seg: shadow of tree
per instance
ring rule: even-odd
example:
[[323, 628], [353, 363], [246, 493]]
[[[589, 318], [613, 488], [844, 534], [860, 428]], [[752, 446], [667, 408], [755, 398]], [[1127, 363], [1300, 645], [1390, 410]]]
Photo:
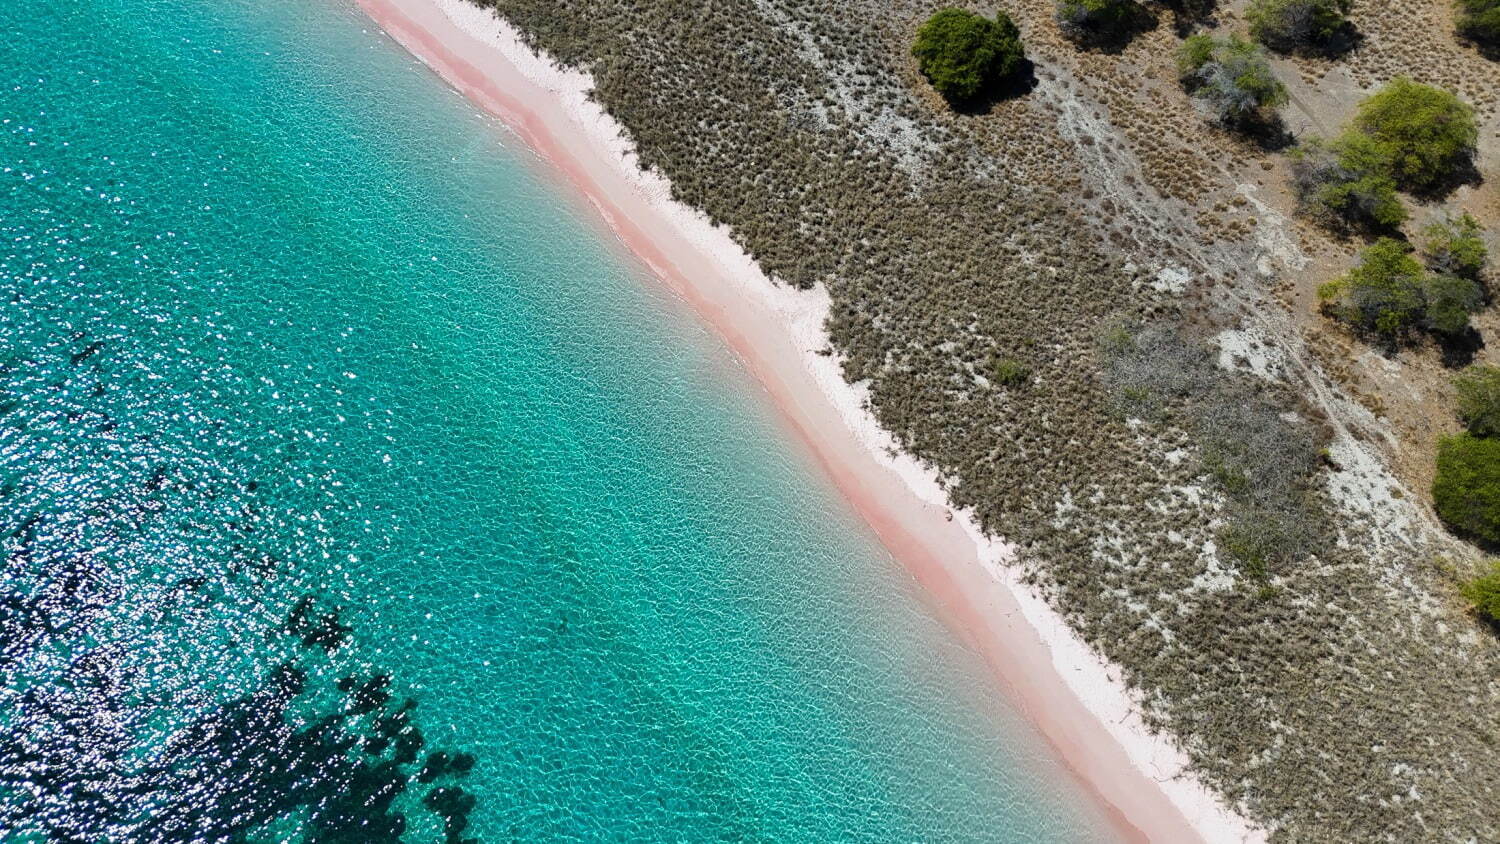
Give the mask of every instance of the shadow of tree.
[[1320, 40], [1308, 42], [1290, 41], [1268, 41], [1264, 44], [1272, 50], [1281, 54], [1329, 60], [1337, 60], [1356, 50], [1363, 44], [1364, 36], [1351, 22], [1346, 21], [1330, 36]]
[[1451, 369], [1458, 369], [1469, 365], [1475, 360], [1477, 353], [1485, 347], [1482, 335], [1470, 325], [1461, 335], [1435, 334], [1434, 338], [1440, 351], [1441, 360], [1444, 366]]
[[992, 110], [995, 105], [1001, 102], [1026, 96], [1034, 90], [1038, 84], [1034, 63], [1024, 57], [1011, 74], [988, 87], [977, 96], [964, 100], [948, 99], [948, 103], [955, 113], [971, 116], [985, 114]]
[[1496, 18], [1500, 13], [1492, 9], [1487, 13], [1478, 8], [1471, 7], [1469, 14], [1464, 14], [1463, 8], [1471, 3], [1460, 2], [1460, 17], [1457, 27], [1457, 35], [1461, 41], [1475, 48], [1481, 57], [1494, 61], [1500, 61], [1500, 20]]
[[1254, 115], [1234, 121], [1229, 121], [1224, 124], [1225, 128], [1233, 132], [1262, 151], [1271, 152], [1281, 152], [1295, 145], [1296, 137], [1286, 126], [1284, 121], [1279, 114], [1272, 113], [1267, 115]]
[[1484, 182], [1483, 174], [1478, 169], [1472, 155], [1467, 155], [1447, 172], [1444, 177], [1428, 185], [1409, 189], [1408, 193], [1419, 202], [1425, 203], [1442, 202], [1454, 191], [1461, 186], [1481, 187]]
[[1123, 12], [1118, 20], [1105, 20], [1097, 17], [1091, 18], [1077, 16], [1071, 21], [1060, 11], [1059, 26], [1065, 36], [1080, 47], [1108, 54], [1119, 54], [1138, 36], [1155, 29], [1159, 22], [1153, 11], [1135, 2], [1124, 3]]
[[1176, 37], [1185, 38], [1201, 28], [1210, 28], [1216, 26], [1218, 22], [1214, 15], [1217, 10], [1216, 0], [1156, 0], [1160, 5], [1172, 14], [1172, 28]]

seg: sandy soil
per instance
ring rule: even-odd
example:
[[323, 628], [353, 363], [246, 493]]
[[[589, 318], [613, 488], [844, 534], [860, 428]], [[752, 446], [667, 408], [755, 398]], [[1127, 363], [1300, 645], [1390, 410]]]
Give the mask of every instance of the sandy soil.
[[985, 657], [1011, 699], [1049, 740], [1062, 764], [1101, 804], [1126, 839], [1159, 841], [1248, 841], [1265, 837], [1184, 770], [1185, 758], [1169, 739], [1148, 733], [1115, 669], [1103, 662], [1005, 565], [1011, 554], [1003, 543], [983, 536], [968, 515], [951, 511], [933, 473], [897, 451], [866, 409], [862, 389], [844, 382], [823, 331], [828, 299], [821, 290], [805, 293], [774, 285], [724, 231], [670, 198], [669, 185], [657, 175], [640, 171], [619, 126], [586, 97], [591, 81], [583, 74], [562, 70], [524, 47], [513, 29], [463, 0], [355, 0], [381, 28], [474, 103], [502, 120], [594, 206], [610, 229], [723, 337], [767, 391], [792, 428], [884, 543], [929, 593], [954, 631]]

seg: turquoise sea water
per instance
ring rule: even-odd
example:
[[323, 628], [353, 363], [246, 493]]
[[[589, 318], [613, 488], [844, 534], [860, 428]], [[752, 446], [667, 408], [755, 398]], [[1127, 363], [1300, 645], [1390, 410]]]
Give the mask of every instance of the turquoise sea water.
[[1078, 841], [1102, 838], [1098, 816], [924, 604], [916, 587], [815, 471], [730, 354], [641, 270], [500, 126], [482, 117], [339, 0], [26, 0], [0, 4], [0, 626], [0, 837], [7, 841], [468, 840]]

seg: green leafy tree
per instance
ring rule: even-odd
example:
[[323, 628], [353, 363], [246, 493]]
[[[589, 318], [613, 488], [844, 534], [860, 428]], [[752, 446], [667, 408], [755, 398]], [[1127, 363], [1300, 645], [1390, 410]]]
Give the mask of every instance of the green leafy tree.
[[1417, 83], [1405, 77], [1398, 77], [1362, 102], [1355, 118], [1355, 126], [1383, 148], [1390, 162], [1391, 173], [1401, 187], [1416, 190], [1429, 190], [1451, 178], [1458, 169], [1472, 158], [1479, 137], [1473, 108], [1449, 91]]
[[1274, 49], [1285, 52], [1301, 49], [1325, 47], [1333, 42], [1349, 28], [1347, 17], [1351, 7], [1351, 0], [1252, 0], [1245, 12], [1253, 38]]
[[1452, 275], [1479, 281], [1487, 262], [1487, 250], [1479, 223], [1469, 213], [1464, 213], [1459, 218], [1433, 223], [1422, 231], [1421, 247], [1425, 262], [1434, 272]]
[[1469, 328], [1469, 317], [1483, 306], [1483, 289], [1472, 280], [1455, 276], [1428, 273], [1412, 254], [1408, 244], [1383, 236], [1362, 252], [1359, 264], [1344, 276], [1320, 287], [1319, 296], [1330, 315], [1393, 342], [1416, 327], [1451, 336], [1461, 334]]
[[935, 13], [919, 29], [912, 51], [918, 60], [920, 70], [940, 93], [950, 101], [961, 102], [972, 100], [997, 82], [1013, 74], [1023, 60], [1023, 50], [1018, 29], [1004, 12], [998, 12], [995, 21], [971, 12], [947, 7]]
[[1422, 280], [1421, 291], [1423, 303], [1422, 327], [1437, 333], [1452, 336], [1461, 335], [1469, 329], [1471, 315], [1481, 310], [1485, 299], [1483, 289], [1473, 280], [1451, 275], [1429, 274]]
[[1347, 132], [1333, 142], [1311, 139], [1294, 150], [1291, 157], [1293, 187], [1299, 201], [1299, 209], [1328, 227], [1371, 230], [1393, 229], [1407, 219], [1407, 212], [1398, 197], [1387, 150], [1371, 138], [1359, 132]]
[[1176, 58], [1180, 80], [1185, 84], [1206, 64], [1213, 58], [1214, 51], [1222, 42], [1209, 34], [1199, 33], [1187, 37], [1179, 48]]
[[1128, 38], [1138, 29], [1147, 17], [1145, 9], [1133, 0], [1059, 0], [1055, 8], [1055, 17], [1060, 29], [1068, 38], [1081, 43], [1104, 43]]
[[1471, 434], [1481, 437], [1488, 437], [1500, 434], [1500, 367], [1482, 364], [1473, 364], [1456, 375], [1453, 380], [1457, 395], [1457, 415]]
[[1380, 238], [1361, 253], [1361, 262], [1346, 275], [1321, 287], [1318, 294], [1328, 311], [1338, 318], [1391, 339], [1420, 322], [1424, 311], [1423, 288], [1425, 273], [1423, 267], [1410, 253], [1406, 244], [1391, 238]]
[[1491, 560], [1489, 571], [1466, 582], [1459, 589], [1464, 598], [1469, 601], [1476, 613], [1491, 623], [1500, 622], [1500, 560]]
[[1271, 70], [1264, 51], [1257, 45], [1233, 35], [1226, 39], [1216, 39], [1203, 33], [1187, 38], [1177, 56], [1180, 81], [1194, 96], [1207, 102], [1222, 123], [1237, 126], [1267, 122], [1278, 108], [1287, 103], [1287, 91]]
[[1492, 543], [1500, 542], [1500, 439], [1475, 437], [1471, 434], [1465, 433], [1440, 439], [1436, 475], [1433, 486], [1434, 506], [1440, 518], [1455, 531]]
[[1500, 47], [1500, 0], [1458, 0], [1458, 14], [1457, 29], [1461, 35], [1486, 47]]

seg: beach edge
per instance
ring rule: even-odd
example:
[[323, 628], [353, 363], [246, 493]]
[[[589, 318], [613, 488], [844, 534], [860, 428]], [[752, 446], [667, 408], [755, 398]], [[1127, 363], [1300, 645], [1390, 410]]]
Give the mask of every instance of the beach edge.
[[1011, 565], [1014, 549], [982, 533], [971, 515], [951, 508], [936, 472], [904, 453], [869, 411], [862, 387], [846, 383], [823, 326], [829, 303], [824, 290], [800, 291], [773, 282], [729, 235], [701, 213], [673, 200], [666, 178], [640, 168], [625, 131], [588, 96], [593, 80], [534, 53], [504, 20], [465, 0], [352, 0], [378, 27], [479, 108], [503, 121], [593, 206], [624, 245], [717, 331], [768, 393], [785, 420], [884, 544], [934, 598], [950, 626], [984, 657], [1015, 705], [1049, 742], [1062, 765], [1093, 795], [1126, 838], [1162, 841], [1244, 842], [1265, 840], [1265, 832], [1223, 803], [1218, 795], [1187, 771], [1187, 758], [1169, 737], [1150, 733], [1116, 668], [1091, 649]]

